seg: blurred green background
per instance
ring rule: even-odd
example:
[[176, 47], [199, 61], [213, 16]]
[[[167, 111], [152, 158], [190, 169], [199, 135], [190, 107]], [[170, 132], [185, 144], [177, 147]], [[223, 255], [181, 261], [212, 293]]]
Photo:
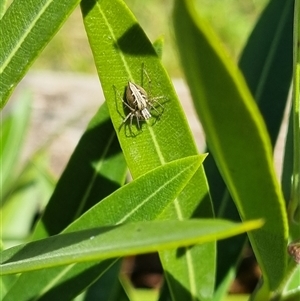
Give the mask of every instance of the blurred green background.
[[[259, 15], [267, 3], [267, 0], [196, 0], [197, 9], [199, 14], [206, 17], [209, 22], [221, 39], [230, 55], [231, 55], [236, 61]], [[51, 42], [50, 42], [41, 55], [34, 64], [33, 69], [43, 69], [61, 71], [92, 73], [96, 73], [90, 48], [89, 47], [81, 16], [80, 8], [78, 7], [74, 12]], [[171, 23], [172, 0], [125, 0], [126, 3], [133, 12], [136, 17], [150, 39], [153, 43], [158, 38], [163, 37], [165, 41], [163, 55], [163, 63], [169, 74], [173, 77], [179, 77], [182, 75], [173, 42], [174, 38]]]

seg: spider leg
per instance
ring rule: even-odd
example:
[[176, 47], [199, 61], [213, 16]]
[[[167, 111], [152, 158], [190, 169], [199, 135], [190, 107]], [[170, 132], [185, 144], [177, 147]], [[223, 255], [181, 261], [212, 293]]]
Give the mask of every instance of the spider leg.
[[[148, 101], [150, 102], [148, 103], [152, 110], [153, 108], [158, 114], [162, 114], [164, 110], [164, 106], [157, 101], [157, 99], [161, 99], [166, 97], [163, 96], [159, 96], [159, 97], [152, 98]], [[159, 112], [156, 107], [155, 107], [153, 103], [155, 103], [159, 105], [162, 109], [162, 112]]]
[[160, 99], [164, 99], [166, 97], [164, 96], [159, 96], [157, 97], [151, 98], [150, 101], [153, 102], [157, 103], [159, 105], [163, 108], [163, 105], [159, 103], [160, 102], [156, 100]]
[[125, 123], [129, 118], [129, 116], [132, 121], [132, 117], [133, 113], [131, 112], [123, 119], [123, 123]]
[[138, 128], [140, 129], [140, 125], [138, 116], [136, 115], [134, 116], [136, 116]]
[[[143, 72], [146, 76], [148, 80], [148, 87], [150, 91], [151, 89], [151, 80], [145, 68], [144, 67], [144, 63], [142, 63], [142, 70]], [[142, 85], [144, 85], [143, 80], [142, 81]]]
[[133, 108], [126, 102], [122, 99], [123, 104], [124, 104], [132, 111], [130, 112], [135, 112], [135, 108]]

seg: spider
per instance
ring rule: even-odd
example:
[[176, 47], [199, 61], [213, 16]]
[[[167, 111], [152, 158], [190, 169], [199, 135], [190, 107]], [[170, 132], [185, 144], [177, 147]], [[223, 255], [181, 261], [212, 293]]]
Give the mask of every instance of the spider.
[[153, 102], [158, 103], [162, 108], [162, 105], [156, 100], [163, 98], [163, 96], [153, 98], [149, 98], [147, 92], [140, 86], [134, 83], [129, 81], [126, 88], [126, 101], [122, 100], [122, 101], [130, 111], [126, 117], [124, 118], [123, 123], [125, 123], [130, 117], [130, 129], [132, 126], [132, 121], [135, 116], [137, 120], [138, 127], [140, 130], [140, 125], [139, 120], [148, 120], [151, 116], [150, 110], [153, 109], [159, 114], [159, 111], [154, 107]]
[[[134, 116], [137, 120], [137, 126], [140, 131], [141, 128], [140, 121], [148, 120], [152, 116], [150, 112], [153, 108], [158, 114], [161, 114], [153, 104], [156, 103], [164, 109], [164, 107], [157, 101], [165, 96], [150, 97], [143, 87], [130, 81], [129, 80], [126, 87], [125, 96], [125, 101], [118, 92], [120, 99], [121, 97], [122, 102], [130, 111], [124, 119], [123, 124], [130, 118], [129, 129], [132, 134], [132, 125]], [[142, 63], [142, 67], [143, 73], [148, 77], [149, 89], [150, 87], [151, 81]]]

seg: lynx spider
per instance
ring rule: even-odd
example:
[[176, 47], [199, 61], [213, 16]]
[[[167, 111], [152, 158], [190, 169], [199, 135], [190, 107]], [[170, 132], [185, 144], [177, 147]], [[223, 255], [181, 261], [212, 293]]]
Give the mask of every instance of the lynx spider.
[[[124, 124], [130, 118], [130, 122], [129, 126], [131, 132], [133, 118], [135, 117], [137, 119], [137, 123], [138, 129], [141, 129], [139, 121], [142, 120], [148, 120], [152, 116], [150, 112], [153, 108], [159, 115], [160, 113], [155, 107], [153, 103], [155, 102], [163, 108], [163, 106], [157, 101], [165, 96], [160, 96], [152, 98], [148, 96], [148, 94], [144, 88], [130, 81], [128, 81], [125, 94], [126, 98], [126, 101], [121, 97], [123, 103], [130, 111], [124, 119], [123, 122]], [[146, 71], [142, 66], [143, 71], [147, 77], [149, 85], [152, 83]]]

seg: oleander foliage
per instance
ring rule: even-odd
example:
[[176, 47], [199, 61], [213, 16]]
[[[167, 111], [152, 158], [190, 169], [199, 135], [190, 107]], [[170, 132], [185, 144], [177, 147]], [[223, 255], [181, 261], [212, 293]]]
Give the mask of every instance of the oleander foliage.
[[[287, 248], [289, 242], [300, 238], [299, 217], [300, 190], [299, 179], [300, 162], [299, 120], [300, 56], [298, 47], [300, 38], [299, 1], [271, 0], [256, 25], [240, 58], [238, 66], [232, 61], [208, 23], [196, 11], [192, 0], [175, 0], [172, 17], [177, 49], [198, 116], [205, 132], [208, 154], [198, 154], [192, 134], [172, 84], [160, 61], [162, 44], [160, 40], [152, 44], [134, 16], [122, 0], [35, 0], [27, 2], [16, 0], [5, 11], [5, 0], [1, 3], [0, 102], [3, 109], [14, 89], [44, 48], [79, 3], [85, 28], [99, 78], [106, 100], [89, 123], [59, 180], [55, 183], [42, 173], [37, 174], [30, 164], [16, 176], [14, 172], [20, 155], [20, 142], [24, 136], [30, 114], [30, 97], [24, 97], [14, 111], [4, 117], [1, 126], [1, 212], [2, 216], [1, 297], [4, 301], [52, 300], [135, 300], [127, 284], [119, 279], [122, 257], [157, 251], [163, 268], [165, 282], [153, 300], [188, 300], [199, 301], [232, 299], [226, 293], [234, 278], [245, 245], [250, 243], [261, 272], [261, 280], [252, 294], [234, 300], [297, 300], [300, 296], [299, 282], [300, 270], [293, 258], [288, 255]], [[119, 98], [126, 97], [127, 81], [138, 84], [147, 91], [149, 99], [159, 97], [158, 111], [148, 106], [152, 117], [146, 121], [140, 120], [141, 129], [134, 118], [132, 126], [122, 121], [129, 111]], [[281, 180], [276, 177], [272, 156], [286, 106], [290, 109], [289, 122]], [[33, 183], [40, 183], [41, 175], [49, 197], [45, 208], [34, 229], [30, 228], [35, 206], [31, 203]], [[288, 104], [288, 95], [293, 80], [292, 101]], [[126, 184], [126, 174], [129, 169], [133, 181]], [[19, 235], [9, 249], [14, 233]]]

